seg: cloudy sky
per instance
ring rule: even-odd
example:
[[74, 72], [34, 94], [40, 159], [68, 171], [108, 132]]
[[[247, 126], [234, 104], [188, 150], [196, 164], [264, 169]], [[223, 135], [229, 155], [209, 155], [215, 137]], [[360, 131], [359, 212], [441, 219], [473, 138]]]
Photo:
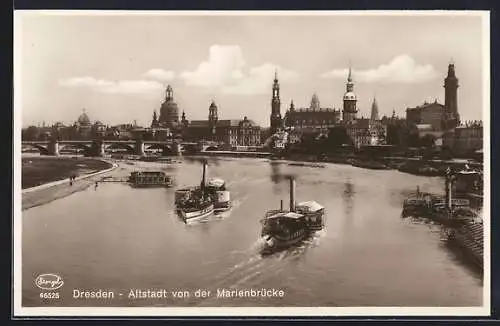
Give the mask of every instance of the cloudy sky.
[[482, 93], [484, 88], [482, 75], [483, 61], [481, 16], [428, 16], [348, 15], [231, 15], [143, 15], [41, 14], [15, 12], [15, 54], [19, 107], [22, 111], [23, 126], [44, 121], [72, 123], [85, 108], [91, 120], [100, 120], [108, 124], [128, 123], [137, 120], [138, 124], [149, 125], [154, 109], [159, 110], [166, 85], [171, 83], [180, 111], [184, 110], [188, 119], [206, 119], [211, 99], [218, 103], [220, 119], [237, 119], [247, 116], [263, 126], [269, 126], [271, 87], [276, 68], [281, 85], [282, 115], [292, 99], [297, 107], [309, 107], [312, 94], [317, 93], [322, 107], [341, 108], [348, 66], [351, 61], [360, 114], [368, 117], [372, 99], [376, 96], [381, 115], [390, 115], [393, 109], [402, 116], [406, 108], [436, 99], [444, 104], [443, 82], [449, 61], [454, 60], [459, 81], [459, 111], [463, 119], [482, 119]]

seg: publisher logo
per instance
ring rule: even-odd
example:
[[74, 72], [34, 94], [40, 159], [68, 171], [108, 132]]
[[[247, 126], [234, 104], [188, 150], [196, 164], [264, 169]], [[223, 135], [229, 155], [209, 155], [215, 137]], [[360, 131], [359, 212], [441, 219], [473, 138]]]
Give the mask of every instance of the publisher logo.
[[41, 274], [36, 278], [35, 283], [37, 287], [43, 290], [54, 290], [58, 289], [63, 286], [64, 283], [61, 277], [55, 274]]

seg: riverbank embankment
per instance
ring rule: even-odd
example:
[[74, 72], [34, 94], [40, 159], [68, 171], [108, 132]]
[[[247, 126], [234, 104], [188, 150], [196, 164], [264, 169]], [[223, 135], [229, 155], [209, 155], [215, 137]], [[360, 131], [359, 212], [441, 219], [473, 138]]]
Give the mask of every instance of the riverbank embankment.
[[[37, 186], [22, 188], [22, 210], [42, 205], [57, 199], [68, 196], [74, 193], [85, 189], [100, 179], [102, 175], [115, 169], [118, 165], [105, 160], [86, 158], [64, 157], [51, 158], [41, 157], [23, 157], [22, 180], [24, 186], [34, 184]], [[69, 182], [69, 176], [76, 176], [75, 181]], [[42, 180], [46, 182], [41, 184]]]

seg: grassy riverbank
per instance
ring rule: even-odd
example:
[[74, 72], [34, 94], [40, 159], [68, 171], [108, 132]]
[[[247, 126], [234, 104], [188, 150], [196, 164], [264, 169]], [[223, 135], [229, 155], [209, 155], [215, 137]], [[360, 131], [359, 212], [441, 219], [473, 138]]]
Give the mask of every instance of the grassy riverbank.
[[100, 160], [80, 157], [22, 157], [22, 176], [21, 174], [22, 189], [30, 188], [51, 182], [66, 179], [73, 175], [79, 176], [92, 173], [110, 168], [112, 164]]

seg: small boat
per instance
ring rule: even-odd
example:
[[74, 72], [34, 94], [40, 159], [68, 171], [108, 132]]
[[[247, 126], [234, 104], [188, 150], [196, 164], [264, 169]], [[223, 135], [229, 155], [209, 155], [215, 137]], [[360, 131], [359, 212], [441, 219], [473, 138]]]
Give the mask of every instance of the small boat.
[[174, 183], [173, 177], [167, 175], [162, 171], [135, 171], [130, 174], [128, 181], [133, 187], [172, 187]]
[[261, 251], [262, 254], [268, 254], [285, 249], [303, 240], [317, 231], [323, 229], [324, 225], [323, 219], [325, 211], [324, 207], [314, 201], [308, 201], [300, 203], [296, 206], [295, 201], [295, 181], [292, 177], [290, 180], [290, 211], [283, 210], [283, 201], [281, 201], [281, 208], [278, 210], [271, 210], [265, 213], [265, 217], [261, 220], [262, 226], [261, 236], [263, 240], [264, 245]]
[[366, 161], [360, 160], [353, 160], [349, 163], [353, 166], [367, 169], [380, 170], [385, 170], [389, 169], [389, 167], [383, 163], [377, 161], [371, 160]]

